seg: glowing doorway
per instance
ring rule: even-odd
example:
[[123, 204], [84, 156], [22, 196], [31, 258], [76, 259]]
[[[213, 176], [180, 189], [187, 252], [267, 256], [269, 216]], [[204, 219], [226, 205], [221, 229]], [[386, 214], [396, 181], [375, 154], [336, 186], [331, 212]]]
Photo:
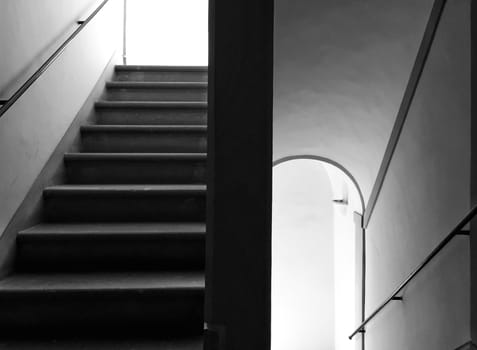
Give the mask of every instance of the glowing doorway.
[[362, 212], [363, 202], [359, 191], [353, 179], [344, 171], [331, 163], [314, 159], [291, 158], [277, 162], [273, 172], [272, 284], [272, 350], [296, 349], [301, 350], [353, 350], [356, 344], [347, 338], [347, 334], [361, 316], [360, 294], [361, 286], [361, 253], [355, 219]]

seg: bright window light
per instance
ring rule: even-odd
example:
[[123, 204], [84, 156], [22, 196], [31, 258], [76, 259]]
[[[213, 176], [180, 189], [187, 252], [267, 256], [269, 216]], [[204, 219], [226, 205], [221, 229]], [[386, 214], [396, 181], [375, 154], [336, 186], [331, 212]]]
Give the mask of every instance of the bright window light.
[[127, 64], [152, 65], [208, 65], [208, 0], [127, 0], [127, 24], [126, 28]]

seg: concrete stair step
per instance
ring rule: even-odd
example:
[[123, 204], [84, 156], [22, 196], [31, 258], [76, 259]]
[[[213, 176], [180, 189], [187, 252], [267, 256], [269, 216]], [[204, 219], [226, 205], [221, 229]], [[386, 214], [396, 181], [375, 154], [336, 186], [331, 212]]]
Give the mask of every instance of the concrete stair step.
[[204, 184], [206, 180], [206, 153], [67, 153], [64, 158], [68, 183], [73, 184]]
[[89, 271], [124, 270], [128, 271], [167, 270], [186, 269], [196, 271], [203, 269], [205, 260], [205, 223], [123, 223], [49, 224], [43, 223], [20, 232], [17, 237], [16, 269], [22, 271]]
[[206, 185], [62, 185], [45, 188], [43, 193], [44, 201], [44, 212], [45, 220], [49, 222], [136, 222], [140, 221], [151, 222], [203, 222], [205, 218], [205, 199]]
[[118, 125], [205, 125], [207, 121], [207, 102], [195, 102], [137, 101], [99, 101], [95, 104], [96, 118], [97, 124]]
[[176, 152], [180, 153], [197, 152], [206, 152], [207, 148], [207, 127], [203, 125], [86, 125], [81, 127], [81, 148], [83, 152]]
[[2, 311], [0, 326], [5, 334], [21, 331], [30, 336], [40, 335], [53, 330], [64, 336], [81, 332], [82, 336], [97, 334], [136, 334], [201, 334], [203, 326], [204, 275], [199, 272], [171, 272], [163, 273], [131, 272], [109, 273], [94, 273], [14, 274], [0, 281], [0, 307]]
[[109, 100], [124, 101], [207, 101], [207, 82], [129, 82], [113, 81], [106, 83], [105, 99]]
[[13, 273], [0, 281], [1, 349], [117, 349], [200, 350], [203, 346], [206, 191], [205, 184], [207, 136], [207, 67], [139, 66], [116, 66], [113, 81], [107, 83], [102, 100], [96, 102], [91, 125], [82, 126], [78, 151], [64, 155], [66, 184], [46, 187], [43, 192], [42, 223], [18, 233]]
[[176, 82], [207, 82], [208, 74], [208, 67], [204, 66], [152, 66], [130, 65], [119, 65], [115, 67], [115, 79], [119, 81], [154, 81], [169, 82], [167, 81]]
[[108, 338], [99, 336], [84, 339], [78, 335], [68, 338], [60, 337], [56, 334], [49, 337], [39, 337], [35, 339], [22, 339], [22, 337], [14, 338], [10, 337], [7, 339], [0, 340], [0, 348], [6, 350], [87, 350], [182, 350], [203, 350], [203, 340], [201, 336], [185, 338], [167, 339], [158, 339], [152, 336], [148, 337], [136, 337], [138, 338], [116, 335]]

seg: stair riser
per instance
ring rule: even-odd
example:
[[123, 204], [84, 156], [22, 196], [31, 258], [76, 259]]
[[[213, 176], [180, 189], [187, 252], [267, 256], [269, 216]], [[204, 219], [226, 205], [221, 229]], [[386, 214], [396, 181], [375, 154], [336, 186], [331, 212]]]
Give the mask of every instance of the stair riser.
[[132, 333], [175, 334], [199, 334], [203, 327], [203, 290], [180, 291], [136, 290], [117, 290], [115, 291], [74, 291], [23, 293], [1, 293], [0, 298], [0, 307], [2, 314], [0, 321], [0, 326], [4, 332], [19, 331], [29, 335], [50, 332], [54, 329], [59, 335], [74, 334], [99, 334], [103, 335], [108, 333], [119, 334], [124, 331]]
[[16, 262], [18, 270], [27, 272], [38, 271], [46, 272], [77, 271], [98, 271], [102, 270], [117, 271], [124, 270], [128, 271], [137, 270], [176, 270], [180, 269], [199, 270], [204, 269], [205, 253], [205, 237], [201, 235], [183, 235], [179, 238], [137, 234], [126, 235], [110, 235], [106, 238], [92, 235], [77, 235], [72, 237], [65, 235], [61, 237], [44, 235], [40, 238], [26, 238], [17, 240], [17, 258]]
[[205, 184], [206, 178], [206, 166], [205, 161], [181, 161], [167, 160], [158, 162], [156, 161], [107, 161], [103, 160], [93, 161], [75, 161], [71, 160], [66, 162], [66, 171], [68, 182], [74, 184]]
[[50, 222], [138, 222], [142, 221], [149, 222], [203, 222], [205, 218], [205, 195], [180, 194], [170, 195], [160, 195], [150, 194], [146, 196], [96, 195], [67, 195], [55, 197], [46, 197], [44, 201], [45, 219]]
[[165, 88], [156, 89], [150, 88], [151, 89], [112, 88], [108, 88], [104, 99], [112, 101], [206, 101], [207, 97], [207, 89], [203, 88], [171, 88], [173, 89]]
[[170, 340], [150, 339], [146, 337], [132, 337], [127, 334], [116, 335], [108, 339], [100, 338], [94, 338], [78, 339], [76, 336], [71, 339], [66, 339], [59, 337], [54, 331], [47, 335], [43, 334], [38, 337], [26, 339], [20, 334], [3, 337], [0, 341], [0, 349], [5, 350], [85, 350], [166, 350], [203, 350], [203, 341], [201, 336], [180, 338], [180, 336], [175, 339]]
[[208, 71], [190, 72], [182, 72], [178, 71], [164, 72], [155, 72], [151, 71], [147, 72], [142, 71], [133, 72], [117, 71], [115, 74], [115, 80], [120, 81], [135, 81], [158, 82], [207, 82], [208, 76]]
[[116, 131], [112, 132], [106, 131], [96, 131], [92, 132], [82, 132], [82, 152], [126, 152], [133, 153], [137, 152], [162, 153], [205, 153], [207, 150], [207, 137], [205, 132], [149, 132], [145, 131], [139, 132], [130, 131], [120, 132]]
[[204, 109], [152, 109], [116, 108], [96, 108], [97, 122], [98, 124], [109, 125], [205, 125], [207, 122], [207, 111]]

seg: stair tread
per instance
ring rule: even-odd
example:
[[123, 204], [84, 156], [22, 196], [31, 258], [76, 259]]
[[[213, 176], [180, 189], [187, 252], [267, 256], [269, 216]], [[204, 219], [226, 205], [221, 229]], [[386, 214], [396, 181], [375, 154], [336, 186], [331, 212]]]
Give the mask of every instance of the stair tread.
[[176, 89], [187, 88], [199, 88], [203, 89], [207, 88], [208, 84], [207, 82], [162, 82], [140, 81], [110, 81], [106, 83], [106, 88], [111, 88], [144, 89], [153, 89], [172, 88]]
[[194, 71], [208, 71], [208, 66], [172, 66], [150, 65], [116, 65], [115, 68], [116, 71], [189, 71], [187, 72]]
[[171, 109], [176, 108], [205, 109], [207, 108], [207, 102], [192, 101], [110, 101], [102, 100], [95, 103], [96, 108], [159, 108], [169, 108]]
[[125, 132], [129, 131], [140, 132], [202, 132], [207, 132], [207, 125], [108, 125], [100, 124], [102, 125], [95, 124], [97, 125], [85, 125], [81, 126], [81, 132]]
[[203, 340], [201, 336], [178, 339], [171, 339], [167, 340], [161, 339], [149, 339], [143, 336], [137, 340], [133, 337], [122, 336], [115, 336], [111, 338], [90, 338], [79, 335], [79, 339], [64, 339], [55, 337], [50, 340], [42, 338], [38, 339], [24, 339], [24, 337], [17, 339], [4, 339], [0, 340], [0, 348], [10, 350], [41, 350], [60, 349], [83, 350], [87, 349], [124, 350], [202, 350]]
[[205, 224], [203, 223], [141, 223], [107, 223], [45, 223], [39, 224], [18, 233], [20, 237], [28, 236], [49, 235], [68, 235], [99, 234], [103, 235], [112, 234], [128, 234], [132, 233], [137, 234], [198, 234], [202, 235], [205, 234]]
[[46, 187], [44, 191], [47, 194], [62, 192], [77, 193], [111, 192], [121, 192], [144, 193], [170, 193], [193, 192], [204, 192], [206, 189], [206, 185], [135, 185], [137, 184], [129, 185], [124, 185], [120, 184], [114, 185], [108, 185], [59, 185]]
[[20, 273], [11, 275], [0, 281], [0, 294], [3, 292], [33, 292], [79, 291], [103, 291], [107, 292], [135, 290], [202, 290], [205, 286], [205, 281], [203, 272], [135, 272], [112, 272], [78, 273]]
[[90, 153], [66, 153], [64, 156], [65, 160], [69, 161], [72, 160], [160, 160], [173, 159], [177, 160], [181, 159], [190, 160], [204, 160], [208, 157], [206, 153], [118, 153], [92, 152]]

